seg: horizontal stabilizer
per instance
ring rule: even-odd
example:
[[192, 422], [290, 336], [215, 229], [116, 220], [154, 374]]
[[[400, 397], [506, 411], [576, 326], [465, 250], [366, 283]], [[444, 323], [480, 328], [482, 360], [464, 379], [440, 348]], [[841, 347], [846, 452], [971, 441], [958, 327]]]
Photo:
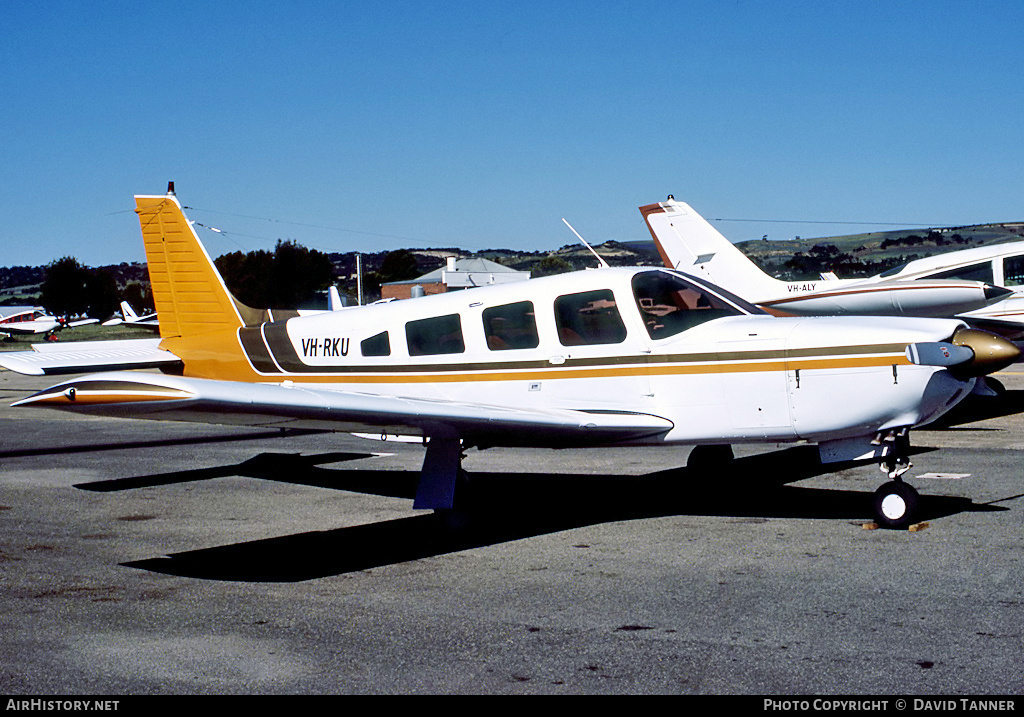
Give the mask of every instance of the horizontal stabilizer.
[[30, 375], [52, 375], [101, 370], [152, 368], [169, 368], [181, 363], [177, 356], [159, 347], [160, 338], [36, 344], [32, 351], [0, 352], [0, 366], [19, 373]]

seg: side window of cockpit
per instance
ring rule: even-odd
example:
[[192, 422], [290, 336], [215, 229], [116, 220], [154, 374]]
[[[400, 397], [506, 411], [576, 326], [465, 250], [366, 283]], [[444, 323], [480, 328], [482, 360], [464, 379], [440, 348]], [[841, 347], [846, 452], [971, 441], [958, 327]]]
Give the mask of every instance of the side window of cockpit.
[[461, 353], [465, 351], [460, 316], [456, 314], [442, 316], [408, 322], [406, 326], [406, 335], [409, 354], [411, 356]]
[[742, 313], [714, 294], [696, 284], [692, 284], [678, 276], [663, 272], [655, 271], [637, 274], [632, 281], [635, 298], [643, 321], [652, 339], [660, 339], [672, 336], [707, 321], [724, 316]]
[[488, 349], [493, 350], [502, 350], [536, 348], [539, 342], [533, 303], [528, 301], [487, 308], [483, 311], [482, 318]]
[[966, 281], [977, 281], [992, 284], [994, 280], [991, 261], [984, 262], [921, 277], [923, 279], [954, 279]]
[[1004, 258], [1003, 262], [1004, 286], [1019, 286], [1024, 285], [1024, 255], [1019, 256], [1013, 256]]
[[390, 348], [389, 333], [385, 331], [362, 341], [360, 345], [362, 356], [367, 357], [390, 356]]
[[621, 343], [626, 337], [626, 331], [611, 290], [598, 290], [560, 296], [554, 302], [555, 319], [560, 343], [565, 346]]

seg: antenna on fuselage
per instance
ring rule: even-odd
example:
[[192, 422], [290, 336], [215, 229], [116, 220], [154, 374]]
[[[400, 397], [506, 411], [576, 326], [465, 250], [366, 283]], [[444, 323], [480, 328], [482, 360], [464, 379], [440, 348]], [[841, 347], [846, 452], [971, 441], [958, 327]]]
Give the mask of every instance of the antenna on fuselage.
[[583, 244], [598, 260], [602, 268], [610, 268], [607, 263], [594, 249], [571, 225], [564, 217], [562, 220], [566, 225], [577, 237]]

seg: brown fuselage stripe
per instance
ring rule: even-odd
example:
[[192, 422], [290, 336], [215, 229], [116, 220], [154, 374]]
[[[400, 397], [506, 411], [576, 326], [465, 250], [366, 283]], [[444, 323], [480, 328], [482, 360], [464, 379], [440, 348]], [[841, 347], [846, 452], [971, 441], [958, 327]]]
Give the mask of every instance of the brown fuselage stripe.
[[[896, 291], [925, 290], [936, 288], [935, 285], [921, 286], [877, 286], [842, 289], [824, 289], [817, 291], [813, 291], [782, 298], [764, 301], [758, 305], [762, 306], [773, 306], [810, 300], [825, 299], [850, 295], [876, 293], [880, 291]], [[959, 284], [946, 284], [944, 288], [964, 287]]]

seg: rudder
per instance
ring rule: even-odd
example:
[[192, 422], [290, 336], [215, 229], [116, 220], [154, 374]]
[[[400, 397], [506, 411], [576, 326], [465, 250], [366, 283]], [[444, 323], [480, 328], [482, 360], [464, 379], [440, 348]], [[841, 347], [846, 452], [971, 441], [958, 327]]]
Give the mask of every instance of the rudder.
[[154, 302], [158, 317], [161, 338], [187, 337], [235, 330], [245, 325], [244, 314], [247, 308], [237, 302], [227, 288], [173, 193], [162, 196], [136, 196], [136, 211], [139, 217], [145, 248]]
[[676, 201], [671, 197], [666, 201], [639, 207], [665, 266], [706, 278], [718, 285], [754, 302], [785, 292], [785, 284], [764, 272], [687, 204]]

